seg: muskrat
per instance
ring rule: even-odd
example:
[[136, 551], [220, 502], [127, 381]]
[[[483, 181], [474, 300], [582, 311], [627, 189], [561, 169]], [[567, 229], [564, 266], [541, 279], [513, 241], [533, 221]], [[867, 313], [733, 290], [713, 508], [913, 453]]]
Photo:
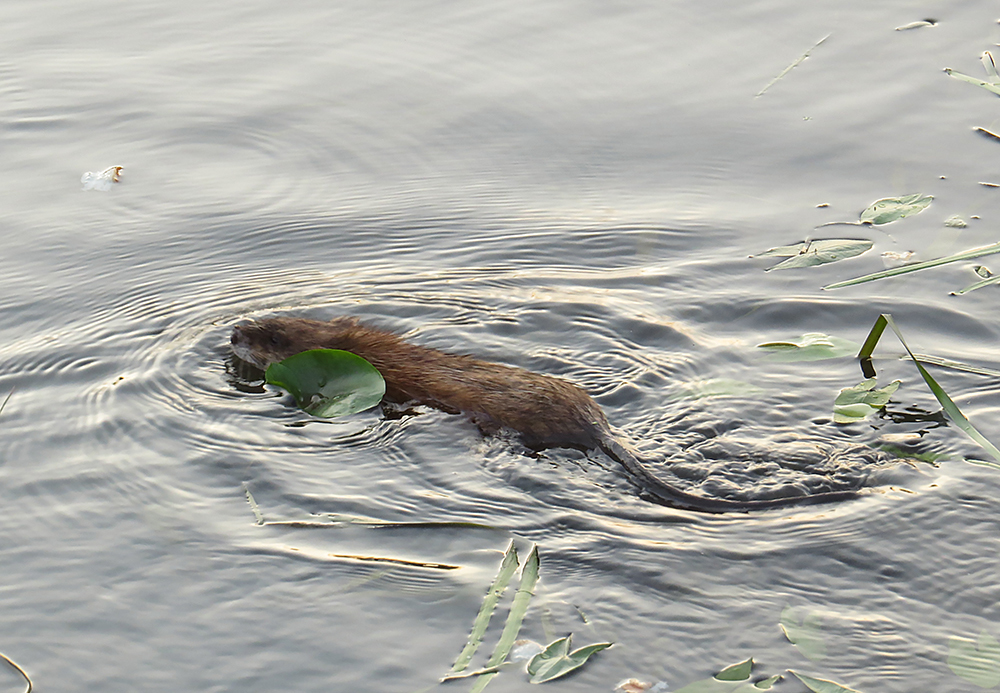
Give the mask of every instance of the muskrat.
[[533, 450], [556, 447], [590, 450], [599, 449], [623, 466], [633, 482], [657, 502], [673, 507], [713, 513], [742, 512], [801, 504], [840, 501], [858, 496], [855, 491], [837, 491], [760, 500], [733, 500], [701, 496], [673, 487], [650, 473], [636, 451], [614, 434], [602, 409], [583, 389], [563, 379], [409, 343], [396, 334], [360, 323], [356, 318], [341, 317], [327, 322], [298, 318], [269, 318], [235, 326], [231, 337], [232, 349], [237, 358], [263, 370], [270, 364], [307, 350], [321, 348], [341, 349], [362, 356], [378, 369], [387, 384], [384, 400], [395, 403], [415, 402], [454, 414], [466, 414], [486, 436], [508, 429], [516, 433], [525, 446]]

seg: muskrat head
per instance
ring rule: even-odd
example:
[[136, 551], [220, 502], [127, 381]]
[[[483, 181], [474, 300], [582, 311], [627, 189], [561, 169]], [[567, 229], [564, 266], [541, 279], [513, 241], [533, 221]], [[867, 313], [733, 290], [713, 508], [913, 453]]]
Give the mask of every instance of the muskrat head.
[[343, 318], [329, 322], [323, 322], [299, 318], [270, 318], [237, 325], [233, 329], [231, 340], [233, 353], [240, 359], [264, 371], [271, 364], [307, 350], [319, 348], [338, 348], [337, 335], [357, 324], [354, 318]]

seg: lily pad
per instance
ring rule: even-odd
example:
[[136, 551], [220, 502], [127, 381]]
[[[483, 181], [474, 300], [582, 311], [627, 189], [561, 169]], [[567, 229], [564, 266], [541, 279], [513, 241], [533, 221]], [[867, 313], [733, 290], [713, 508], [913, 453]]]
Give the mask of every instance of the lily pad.
[[858, 691], [841, 685], [832, 681], [814, 678], [797, 672], [793, 670], [788, 670], [795, 676], [808, 688], [815, 693], [858, 693]]
[[822, 239], [824, 240], [806, 241], [795, 245], [773, 248], [758, 255], [762, 257], [786, 257], [787, 259], [767, 269], [766, 271], [797, 268], [822, 265], [857, 256], [869, 250], [873, 245], [873, 241], [860, 239]]
[[820, 333], [806, 333], [794, 340], [768, 342], [756, 346], [768, 352], [768, 360], [786, 362], [813, 361], [844, 357], [858, 353], [860, 345], [849, 340]]
[[834, 423], [853, 423], [864, 419], [883, 408], [888, 402], [891, 396], [899, 388], [901, 381], [897, 380], [881, 388], [876, 388], [876, 378], [869, 378], [855, 386], [841, 390], [834, 403]]
[[932, 196], [924, 196], [919, 193], [899, 197], [885, 198], [876, 201], [861, 213], [859, 220], [862, 224], [882, 225], [916, 214], [924, 210], [933, 200]]
[[1000, 642], [984, 630], [975, 644], [970, 641], [959, 638], [951, 638], [949, 642], [949, 649], [948, 666], [959, 677], [982, 688], [992, 688], [1000, 684]]
[[820, 626], [820, 615], [814, 612], [807, 614], [801, 622], [797, 615], [797, 609], [789, 606], [784, 608], [781, 615], [779, 625], [786, 637], [799, 651], [803, 656], [812, 661], [819, 661], [825, 657], [826, 649]]
[[541, 683], [553, 680], [569, 673], [582, 666], [595, 653], [612, 646], [610, 642], [597, 643], [586, 646], [570, 652], [572, 644], [572, 634], [555, 641], [547, 646], [544, 650], [533, 657], [527, 665], [527, 671], [530, 676], [530, 683]]
[[379, 371], [363, 358], [347, 351], [328, 349], [317, 349], [300, 353], [269, 366], [264, 374], [266, 382], [279, 386], [291, 393], [296, 399], [298, 406], [310, 414], [321, 417], [335, 417], [356, 413], [371, 408], [380, 402], [385, 392], [385, 383]]

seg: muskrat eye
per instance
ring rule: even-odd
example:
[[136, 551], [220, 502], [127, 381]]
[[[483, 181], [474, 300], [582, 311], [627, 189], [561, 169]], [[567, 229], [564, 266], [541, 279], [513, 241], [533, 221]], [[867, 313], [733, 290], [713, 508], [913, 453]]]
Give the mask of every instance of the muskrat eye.
[[270, 343], [271, 341], [272, 346], [279, 346], [281, 341], [278, 335], [276, 334], [272, 334], [270, 338]]

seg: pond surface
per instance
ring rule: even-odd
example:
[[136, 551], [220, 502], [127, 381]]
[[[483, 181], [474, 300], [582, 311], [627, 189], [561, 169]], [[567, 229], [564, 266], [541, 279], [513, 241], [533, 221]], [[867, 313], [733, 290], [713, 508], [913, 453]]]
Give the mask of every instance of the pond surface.
[[[0, 623], [0, 650], [28, 670], [39, 690], [431, 691], [459, 653], [507, 544], [538, 545], [542, 569], [521, 636], [545, 643], [573, 631], [576, 644], [615, 642], [570, 678], [545, 685], [555, 691], [611, 691], [623, 678], [668, 682], [672, 691], [752, 655], [756, 678], [793, 669], [864, 691], [974, 690], [948, 667], [949, 639], [1000, 635], [1000, 470], [968, 462], [989, 456], [950, 423], [891, 333], [876, 352], [880, 383], [903, 381], [884, 415], [856, 424], [833, 424], [833, 398], [863, 378], [855, 358], [796, 363], [767, 360], [755, 345], [820, 333], [861, 343], [880, 312], [892, 313], [915, 352], [997, 368], [997, 288], [949, 295], [976, 280], [972, 265], [1000, 266], [993, 256], [835, 291], [822, 286], [883, 269], [882, 253], [914, 251], [920, 261], [996, 243], [1000, 205], [1000, 143], [972, 129], [1000, 130], [1000, 100], [988, 91], [946, 76], [943, 67], [984, 78], [980, 55], [1000, 43], [995, 2], [825, 2], [350, 2], [8, 2], [0, 5], [0, 143], [5, 164], [0, 171], [0, 397], [15, 391], [0, 416]], [[334, 421], [317, 421], [295, 409], [288, 395], [240, 378], [229, 357], [229, 332], [239, 320], [272, 315], [357, 316], [418, 343], [567, 378], [585, 387], [663, 477], [711, 495], [765, 494], [776, 485], [867, 486], [857, 501], [745, 515], [708, 516], [665, 508], [644, 500], [614, 462], [600, 454], [553, 450], [529, 457], [508, 439], [483, 439], [469, 421], [429, 409], [391, 418], [376, 410]], [[1000, 441], [1000, 391], [994, 378], [935, 367], [933, 374], [985, 436]], [[871, 239], [875, 248], [853, 259], [806, 269], [763, 272], [778, 260], [749, 256], [803, 239]], [[858, 445], [878, 446], [906, 433], [920, 436], [904, 451], [936, 462], [845, 460], [817, 474], [782, 463]], [[854, 219], [876, 199], [920, 192], [935, 198], [928, 210], [886, 226], [816, 226]], [[788, 606], [817, 623], [826, 656], [811, 662], [785, 638], [777, 623]], [[82, 190], [81, 175], [117, 164], [125, 170], [109, 191]], [[509, 588], [473, 667], [485, 661], [500, 632], [513, 588]], [[490, 692], [525, 690], [525, 673], [509, 667], [490, 683]], [[425, 526], [321, 525], [332, 514]], [[0, 685], [16, 691], [18, 674], [5, 669]], [[246, 489], [268, 523], [258, 526]], [[805, 690], [789, 676], [776, 690]], [[894, 30], [930, 17], [934, 26]], [[811, 56], [767, 86], [809, 49]]]

